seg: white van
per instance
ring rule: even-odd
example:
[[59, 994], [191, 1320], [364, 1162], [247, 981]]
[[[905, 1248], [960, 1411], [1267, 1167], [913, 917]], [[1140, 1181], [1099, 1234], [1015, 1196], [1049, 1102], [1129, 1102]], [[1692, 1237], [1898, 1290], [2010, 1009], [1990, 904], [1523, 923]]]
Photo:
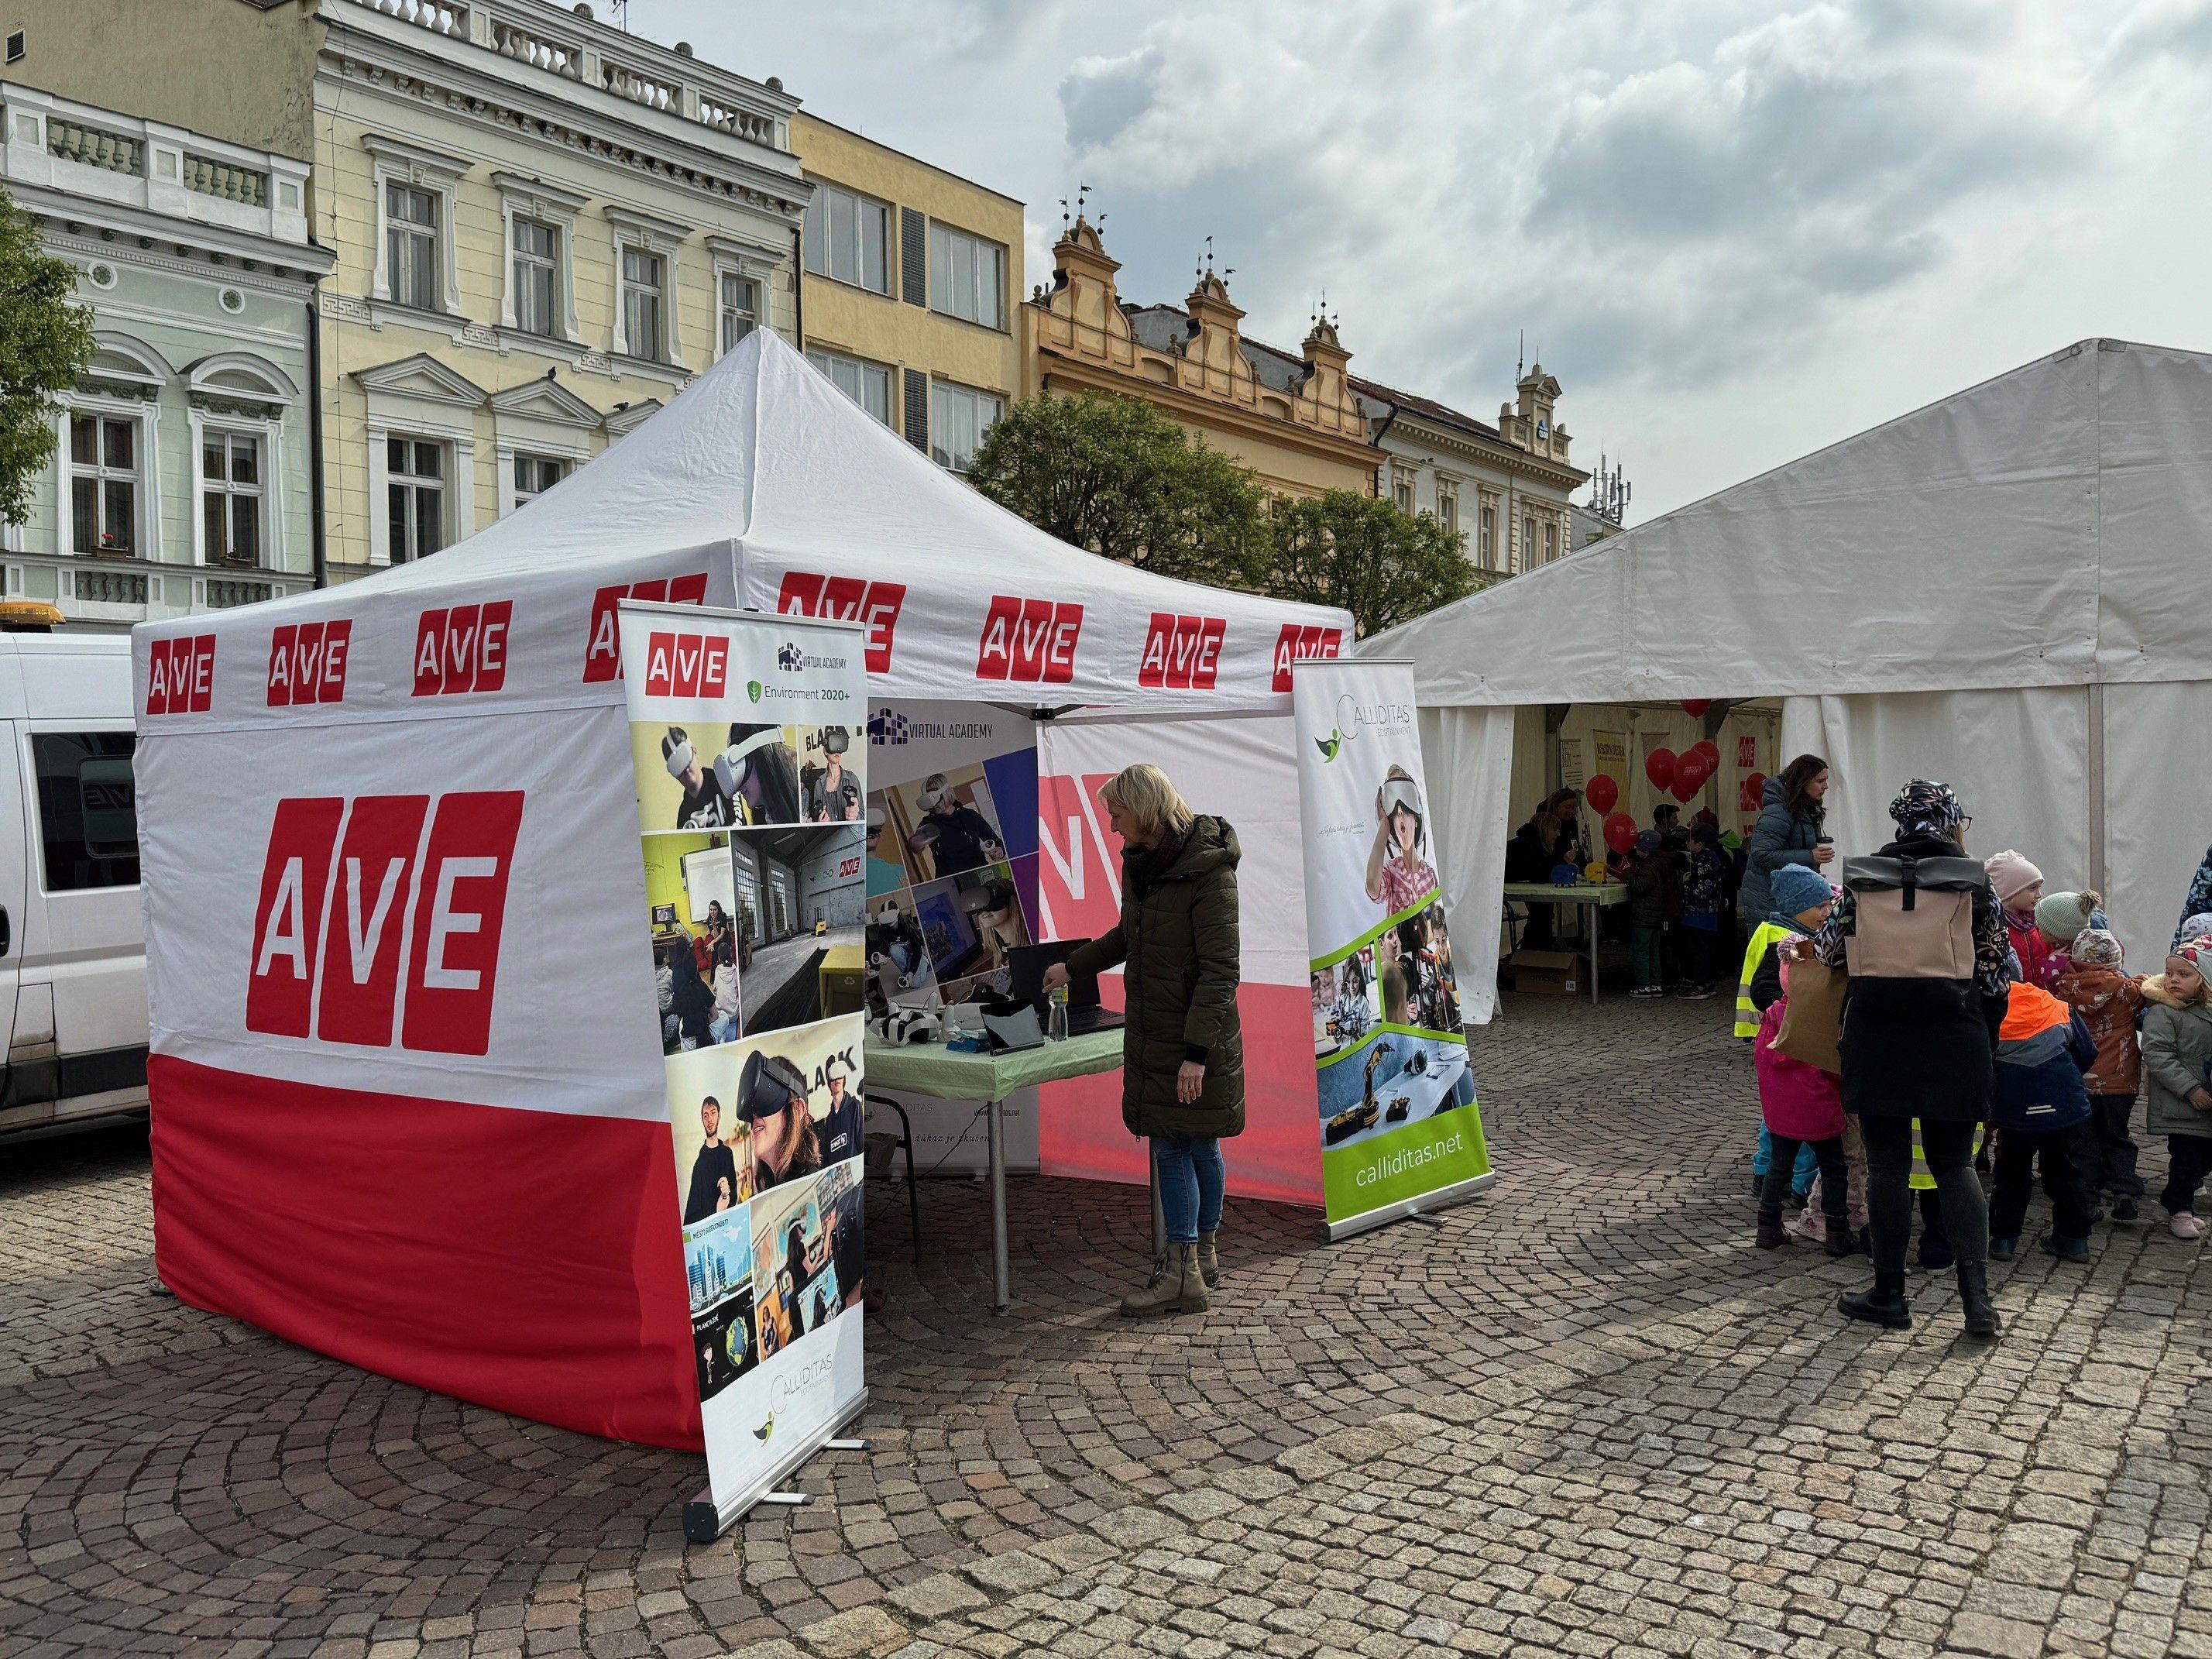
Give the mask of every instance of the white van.
[[0, 764], [0, 1041], [7, 1058], [0, 1090], [0, 1139], [39, 1134], [146, 1113], [149, 1026], [135, 796], [130, 642], [125, 635], [0, 633], [0, 721], [10, 763]]

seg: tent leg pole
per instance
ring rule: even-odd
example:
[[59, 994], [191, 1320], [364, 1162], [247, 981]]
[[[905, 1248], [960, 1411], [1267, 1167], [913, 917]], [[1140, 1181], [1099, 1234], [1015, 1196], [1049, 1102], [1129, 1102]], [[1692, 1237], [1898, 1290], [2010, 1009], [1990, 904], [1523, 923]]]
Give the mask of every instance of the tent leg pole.
[[994, 1310], [1003, 1315], [1012, 1306], [1009, 1283], [1004, 1135], [1001, 1100], [988, 1102], [988, 1143], [991, 1203]]
[[2100, 893], [2107, 890], [2106, 799], [2106, 730], [2104, 685], [2094, 681], [2087, 688], [2087, 823], [2088, 886]]

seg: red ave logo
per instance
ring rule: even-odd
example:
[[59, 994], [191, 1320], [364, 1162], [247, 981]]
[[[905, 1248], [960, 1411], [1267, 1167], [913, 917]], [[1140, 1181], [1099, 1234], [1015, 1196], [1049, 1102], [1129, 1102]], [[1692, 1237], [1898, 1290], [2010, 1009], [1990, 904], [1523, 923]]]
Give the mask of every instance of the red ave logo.
[[279, 801], [270, 836], [253, 925], [245, 1024], [251, 1031], [372, 1047], [474, 1055], [487, 1054], [504, 909], [525, 797], [520, 791], [448, 793], [435, 802], [422, 795], [294, 798]]
[[582, 682], [589, 684], [610, 682], [623, 677], [616, 607], [623, 599], [703, 605], [706, 597], [707, 574], [700, 573], [684, 576], [601, 587], [595, 592], [591, 612]]
[[646, 693], [647, 696], [717, 699], [726, 695], [730, 640], [725, 635], [656, 630], [648, 634]]
[[332, 622], [282, 625], [272, 630], [268, 670], [266, 701], [269, 707], [340, 702], [343, 699], [349, 648], [350, 619]]
[[1140, 686], [1171, 689], [1214, 689], [1225, 632], [1224, 618], [1154, 612], [1151, 617], [1139, 668]]
[[415, 650], [413, 696], [492, 692], [503, 687], [513, 607], [511, 601], [429, 609], [420, 613]]
[[903, 584], [848, 577], [830, 578], [811, 572], [789, 570], [781, 577], [776, 608], [779, 613], [860, 622], [864, 625], [865, 668], [868, 673], [887, 673], [890, 665], [896, 629], [908, 589]]
[[1085, 607], [1080, 604], [996, 595], [992, 599], [980, 638], [976, 674], [979, 678], [1056, 684], [1072, 682]]
[[216, 636], [210, 634], [154, 640], [150, 644], [148, 693], [144, 713], [149, 715], [208, 712], [210, 708]]
[[1287, 693], [1291, 688], [1291, 664], [1297, 660], [1334, 658], [1340, 653], [1341, 630], [1338, 629], [1285, 623], [1280, 631], [1273, 658], [1273, 690]]

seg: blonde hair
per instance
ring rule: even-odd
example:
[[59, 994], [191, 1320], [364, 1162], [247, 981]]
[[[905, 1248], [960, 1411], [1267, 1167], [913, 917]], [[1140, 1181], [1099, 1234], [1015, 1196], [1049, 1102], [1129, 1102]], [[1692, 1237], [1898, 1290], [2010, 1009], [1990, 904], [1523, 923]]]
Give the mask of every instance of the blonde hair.
[[1140, 836], [1183, 833], [1195, 815], [1163, 770], [1147, 763], [1128, 766], [1105, 784], [1100, 793], [1108, 804], [1127, 815]]

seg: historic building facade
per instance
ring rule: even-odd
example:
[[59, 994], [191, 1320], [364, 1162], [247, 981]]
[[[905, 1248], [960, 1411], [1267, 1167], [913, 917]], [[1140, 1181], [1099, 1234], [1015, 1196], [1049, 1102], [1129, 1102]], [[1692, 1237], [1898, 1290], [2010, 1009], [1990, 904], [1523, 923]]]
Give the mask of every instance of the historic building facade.
[[805, 215], [799, 323], [808, 358], [872, 413], [950, 470], [963, 473], [981, 436], [1022, 389], [1023, 365], [1018, 307], [1023, 289], [1024, 210], [1020, 202], [803, 112], [792, 123], [793, 145], [813, 192]]
[[1570, 497], [1590, 476], [1570, 463], [1571, 437], [1555, 417], [1560, 384], [1537, 363], [1520, 376], [1514, 401], [1504, 405], [1495, 426], [1429, 398], [1360, 379], [1352, 383], [1369, 419], [1373, 441], [1386, 458], [1381, 469], [1382, 492], [1408, 513], [1428, 514], [1459, 537], [1479, 579], [1487, 582], [1548, 563], [1579, 546]]
[[1378, 457], [1334, 323], [1318, 319], [1296, 356], [1243, 339], [1239, 326], [1244, 313], [1231, 302], [1224, 277], [1207, 266], [1182, 307], [1136, 305], [1121, 301], [1115, 280], [1121, 265], [1106, 253], [1096, 228], [1079, 216], [1054, 247], [1054, 278], [1027, 301], [1030, 390], [1042, 395], [1091, 392], [1139, 397], [1154, 404], [1211, 446], [1252, 469], [1268, 489], [1287, 495], [1313, 495], [1334, 489], [1371, 494]]
[[96, 352], [76, 387], [60, 399], [55, 454], [34, 484], [23, 522], [5, 526], [6, 596], [54, 602], [71, 623], [95, 629], [252, 602], [311, 586], [314, 579], [312, 311], [315, 282], [333, 260], [309, 242], [304, 163], [11, 83], [0, 85], [0, 159], [9, 194], [37, 222], [46, 250], [76, 269], [78, 300], [93, 311]]
[[337, 261], [321, 291], [321, 402], [327, 571], [335, 580], [434, 553], [546, 489], [648, 416], [756, 325], [798, 337], [799, 224], [809, 192], [791, 145], [795, 100], [774, 79], [760, 82], [697, 62], [685, 45], [665, 48], [544, 0], [302, 0], [267, 8], [245, 0], [197, 0], [195, 29], [131, 27], [128, 0], [29, 0], [20, 73], [58, 91], [95, 82], [148, 115], [186, 121], [312, 162], [307, 222]]

